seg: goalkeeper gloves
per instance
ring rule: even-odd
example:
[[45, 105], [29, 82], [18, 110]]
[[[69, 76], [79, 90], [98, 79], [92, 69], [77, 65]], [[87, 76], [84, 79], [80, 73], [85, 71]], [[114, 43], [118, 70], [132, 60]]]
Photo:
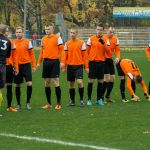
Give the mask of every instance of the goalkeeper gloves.
[[103, 46], [105, 42], [104, 41], [101, 37], [99, 40], [99, 41]]

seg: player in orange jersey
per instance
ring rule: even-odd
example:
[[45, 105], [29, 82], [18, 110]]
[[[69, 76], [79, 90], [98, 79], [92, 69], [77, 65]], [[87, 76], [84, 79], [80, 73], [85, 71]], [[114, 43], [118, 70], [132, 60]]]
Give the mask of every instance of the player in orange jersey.
[[115, 30], [114, 27], [109, 27], [107, 32], [108, 33], [104, 35], [105, 40], [106, 38], [107, 43], [111, 44], [110, 45], [110, 51], [111, 49], [110, 53], [105, 53], [106, 60], [105, 60], [104, 77], [104, 82], [103, 86], [104, 94], [106, 90], [106, 94], [105, 99], [107, 102], [112, 102], [112, 99], [110, 97], [111, 91], [112, 91], [115, 78], [115, 72], [114, 63], [112, 58], [114, 53], [115, 53], [116, 57], [115, 61], [118, 62], [119, 62], [120, 58], [120, 52], [119, 39], [115, 36], [114, 35]]
[[[147, 56], [149, 62], [150, 60], [150, 43], [146, 49], [146, 54]], [[149, 95], [150, 93], [150, 81], [149, 83]]]
[[[6, 58], [9, 58], [11, 53], [11, 43], [9, 39], [4, 35], [6, 30], [7, 26], [3, 24], [0, 24], [0, 107], [1, 107], [3, 99], [2, 92], [3, 87], [4, 89], [5, 84], [5, 80], [6, 66]], [[0, 116], [2, 116], [1, 113]]]
[[[16, 47], [14, 42], [12, 40], [11, 42], [11, 46], [12, 52], [11, 50], [11, 55], [10, 57], [6, 59], [6, 82], [7, 90], [6, 94], [8, 107], [7, 106], [7, 111], [10, 112], [17, 112], [17, 109], [16, 109], [11, 106], [12, 100], [12, 85], [14, 77], [14, 72], [17, 76], [18, 72], [18, 67], [16, 53]], [[7, 28], [5, 34], [5, 35], [8, 39], [9, 33], [9, 28]]]
[[86, 50], [86, 45], [83, 41], [78, 38], [77, 39], [78, 31], [75, 27], [72, 27], [70, 30], [70, 40], [66, 42], [65, 47], [64, 46], [65, 52], [64, 57], [62, 61], [62, 65], [63, 64], [65, 68], [67, 64], [67, 79], [69, 82], [69, 87], [70, 101], [69, 105], [71, 106], [75, 106], [75, 78], [76, 80], [78, 85], [80, 98], [80, 105], [83, 106], [84, 106], [84, 102], [83, 98], [84, 93], [83, 78], [83, 67], [85, 67], [85, 70], [88, 74], [89, 69], [88, 68], [88, 61], [86, 55], [87, 57]]
[[127, 87], [130, 93], [130, 94], [134, 97], [130, 100], [139, 101], [140, 98], [136, 95], [132, 87], [132, 79], [135, 83], [139, 83], [141, 85], [144, 92], [145, 97], [150, 101], [150, 96], [148, 95], [147, 88], [145, 84], [142, 76], [140, 71], [138, 67], [135, 63], [135, 62], [129, 59], [121, 59], [119, 62], [118, 67], [119, 67], [118, 71], [119, 69], [119, 74], [123, 76], [123, 75], [126, 76], [127, 76]]
[[47, 35], [42, 38], [41, 46], [42, 46], [37, 65], [38, 69], [40, 68], [40, 65], [42, 62], [43, 59], [43, 70], [42, 77], [44, 78], [45, 84], [45, 92], [47, 100], [47, 104], [45, 106], [41, 107], [45, 109], [51, 108], [51, 89], [50, 87], [51, 79], [54, 83], [55, 88], [55, 92], [57, 99], [57, 104], [55, 108], [56, 109], [58, 110], [61, 109], [61, 90], [59, 84], [60, 65], [60, 61], [59, 60], [61, 52], [64, 51], [64, 47], [63, 42], [60, 36], [53, 34], [54, 30], [54, 28], [53, 24], [49, 23], [50, 24], [45, 25], [45, 30], [46, 34]]
[[146, 49], [146, 55], [148, 59], [149, 62], [150, 60], [150, 43]]
[[[18, 38], [14, 40], [14, 42], [16, 46], [16, 52], [19, 68], [19, 74], [14, 76], [14, 81], [16, 85], [16, 94], [17, 104], [16, 108], [19, 109], [21, 108], [20, 99], [21, 93], [20, 88], [22, 82], [23, 84], [23, 78], [25, 78], [27, 86], [27, 90], [26, 105], [28, 110], [32, 109], [31, 108], [30, 101], [32, 93], [32, 72], [35, 72], [36, 68], [36, 60], [34, 54], [33, 47], [31, 43], [32, 42], [25, 38], [23, 38], [23, 34], [24, 32], [23, 28], [19, 26], [19, 27], [16, 28], [16, 36]], [[32, 70], [31, 67], [31, 61], [32, 63]]]
[[104, 105], [102, 99], [103, 94], [103, 90], [104, 72], [104, 67], [105, 57], [105, 53], [109, 53], [110, 52], [109, 43], [106, 42], [103, 36], [103, 32], [104, 28], [102, 23], [100, 23], [96, 28], [96, 35], [91, 36], [88, 40], [87, 43], [87, 51], [89, 60], [89, 64], [88, 87], [88, 100], [87, 105], [92, 105], [92, 101], [91, 99], [92, 93], [92, 89], [94, 81], [94, 79], [97, 79], [98, 84], [97, 85], [97, 97], [96, 104], [100, 105]]

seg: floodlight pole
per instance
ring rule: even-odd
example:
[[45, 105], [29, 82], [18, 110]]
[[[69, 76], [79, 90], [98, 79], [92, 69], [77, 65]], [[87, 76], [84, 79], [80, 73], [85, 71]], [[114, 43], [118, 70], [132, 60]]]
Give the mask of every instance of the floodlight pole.
[[27, 16], [26, 18], [27, 14], [27, 0], [24, 0], [24, 37], [26, 37], [26, 20]]

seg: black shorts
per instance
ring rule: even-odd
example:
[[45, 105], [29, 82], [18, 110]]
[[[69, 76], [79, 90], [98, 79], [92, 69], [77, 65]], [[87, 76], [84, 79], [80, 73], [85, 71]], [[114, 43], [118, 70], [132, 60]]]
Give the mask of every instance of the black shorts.
[[114, 64], [112, 59], [108, 59], [108, 57], [105, 61], [104, 74], [108, 74], [113, 75], [115, 74], [115, 71]]
[[6, 68], [6, 83], [13, 83], [14, 76], [14, 72], [13, 67], [12, 65], [7, 65]]
[[120, 63], [117, 63], [116, 66], [118, 74], [118, 76], [125, 76], [125, 75], [120, 65]]
[[0, 89], [4, 88], [5, 84], [5, 78], [6, 72], [6, 68], [5, 64], [0, 64]]
[[42, 78], [55, 78], [59, 77], [60, 73], [60, 63], [59, 59], [44, 59], [43, 63], [43, 67]]
[[83, 65], [68, 65], [67, 68], [67, 80], [70, 81], [75, 81], [75, 79], [83, 79]]
[[89, 73], [88, 77], [91, 79], [104, 79], [104, 62], [101, 62], [89, 61]]
[[17, 84], [23, 83], [23, 78], [25, 78], [26, 82], [32, 81], [32, 75], [31, 64], [29, 63], [25, 64], [20, 64], [19, 67], [19, 74], [14, 76], [14, 83]]

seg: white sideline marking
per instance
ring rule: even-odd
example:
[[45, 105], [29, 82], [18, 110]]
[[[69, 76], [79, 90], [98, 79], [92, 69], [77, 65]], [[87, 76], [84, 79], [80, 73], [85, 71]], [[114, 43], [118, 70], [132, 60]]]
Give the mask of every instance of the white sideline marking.
[[111, 148], [98, 146], [85, 144], [80, 143], [76, 143], [63, 141], [53, 139], [43, 138], [37, 137], [25, 136], [21, 136], [13, 134], [1, 133], [0, 132], [0, 136], [15, 138], [20, 139], [27, 140], [31, 141], [29, 140], [41, 142], [50, 143], [58, 144], [67, 146], [78, 147], [89, 148], [99, 150], [118, 150], [120, 149], [115, 149]]

